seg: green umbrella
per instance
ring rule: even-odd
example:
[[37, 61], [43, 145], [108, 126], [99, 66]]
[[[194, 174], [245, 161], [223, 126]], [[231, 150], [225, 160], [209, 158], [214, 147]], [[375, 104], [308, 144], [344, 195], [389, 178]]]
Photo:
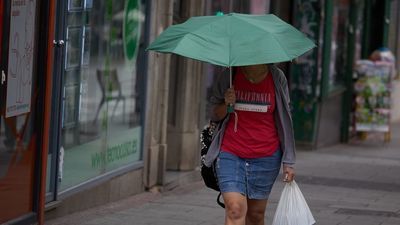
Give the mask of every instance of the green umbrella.
[[[309, 50], [315, 47], [315, 44], [302, 33], [292, 26], [288, 24], [272, 14], [262, 15], [251, 15], [245, 14], [232, 13], [225, 15], [192, 17], [185, 22], [181, 24], [171, 26], [164, 31], [150, 45], [147, 49], [165, 53], [172, 53], [226, 67], [282, 62], [291, 60], [303, 54]], [[232, 105], [228, 107], [228, 112], [234, 112]], [[231, 70], [230, 82], [232, 86], [232, 68]]]
[[181, 24], [171, 26], [164, 31], [156, 39], [147, 49], [165, 53], [172, 53], [226, 67], [282, 62], [291, 60], [303, 54], [315, 46], [314, 42], [309, 39], [301, 32], [292, 26], [272, 14], [262, 15], [253, 15], [232, 13], [221, 16], [205, 16], [193, 17]]

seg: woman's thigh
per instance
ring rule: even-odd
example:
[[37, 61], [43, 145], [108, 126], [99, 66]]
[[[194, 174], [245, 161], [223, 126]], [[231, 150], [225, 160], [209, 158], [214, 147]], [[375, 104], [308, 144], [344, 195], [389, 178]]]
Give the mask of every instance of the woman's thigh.
[[222, 193], [233, 192], [240, 193], [250, 199], [264, 200], [268, 199], [268, 197], [276, 178], [279, 173], [281, 160], [281, 151], [279, 150], [271, 156], [253, 159], [244, 159], [227, 152], [221, 151], [217, 159], [216, 170], [219, 186]]
[[279, 173], [281, 164], [281, 151], [279, 150], [272, 155], [272, 156], [254, 159], [248, 159], [244, 161], [246, 161], [247, 177], [247, 196], [249, 199], [262, 200], [267, 200], [270, 192], [275, 181]]
[[248, 225], [255, 224], [264, 224], [265, 213], [267, 202], [267, 200], [261, 200], [251, 199], [247, 199], [247, 207], [246, 220], [246, 224], [250, 224]]
[[230, 153], [225, 152], [221, 152], [217, 158], [216, 167], [216, 171], [218, 179], [219, 187], [222, 193], [234, 192], [239, 193], [246, 197], [246, 179], [245, 166], [244, 160]]

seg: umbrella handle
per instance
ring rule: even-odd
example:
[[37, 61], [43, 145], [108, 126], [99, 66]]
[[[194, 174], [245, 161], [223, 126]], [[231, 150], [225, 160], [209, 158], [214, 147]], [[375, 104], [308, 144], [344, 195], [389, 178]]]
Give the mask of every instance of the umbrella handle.
[[[227, 112], [229, 113], [233, 113], [235, 110], [234, 111], [234, 106], [233, 104], [229, 104], [227, 108]], [[232, 71], [232, 67], [229, 67], [230, 73], [230, 87], [232, 87], [232, 75], [233, 77]]]
[[234, 111], [234, 105], [233, 104], [229, 104], [227, 108], [227, 112], [229, 113], [233, 113]]

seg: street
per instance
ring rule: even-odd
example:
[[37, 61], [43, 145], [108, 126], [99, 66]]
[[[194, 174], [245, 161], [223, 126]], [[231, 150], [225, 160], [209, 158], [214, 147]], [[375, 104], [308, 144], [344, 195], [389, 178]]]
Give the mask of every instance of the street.
[[[305, 197], [318, 224], [323, 225], [400, 225], [400, 124], [395, 124], [392, 129], [392, 141], [384, 144], [382, 135], [370, 135], [365, 141], [355, 140], [348, 144], [343, 144], [311, 151], [299, 150], [297, 153], [296, 180]], [[127, 199], [52, 220], [45, 223], [49, 225], [159, 225], [222, 225], [224, 220], [224, 211], [214, 202], [218, 193], [204, 187], [201, 180], [183, 185], [170, 191], [159, 193], [148, 192], [131, 197]], [[267, 209], [266, 224], [270, 225], [283, 187], [281, 175], [272, 191]]]

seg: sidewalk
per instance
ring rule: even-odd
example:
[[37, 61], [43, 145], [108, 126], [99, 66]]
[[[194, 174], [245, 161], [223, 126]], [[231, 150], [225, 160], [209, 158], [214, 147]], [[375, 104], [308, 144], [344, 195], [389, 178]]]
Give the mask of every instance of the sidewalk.
[[[392, 143], [384, 144], [382, 136], [374, 135], [364, 142], [356, 141], [346, 145], [339, 145], [314, 151], [298, 151], [296, 169], [297, 176], [296, 180], [306, 199], [316, 220], [318, 225], [400, 225], [400, 123], [393, 126]], [[222, 225], [224, 220], [224, 211], [216, 203], [216, 192], [205, 188], [202, 182], [194, 182], [162, 194], [152, 193], [143, 193], [124, 200], [52, 220], [45, 223], [49, 225], [165, 225]], [[283, 185], [280, 177], [272, 191], [267, 209], [266, 225], [270, 225]]]

